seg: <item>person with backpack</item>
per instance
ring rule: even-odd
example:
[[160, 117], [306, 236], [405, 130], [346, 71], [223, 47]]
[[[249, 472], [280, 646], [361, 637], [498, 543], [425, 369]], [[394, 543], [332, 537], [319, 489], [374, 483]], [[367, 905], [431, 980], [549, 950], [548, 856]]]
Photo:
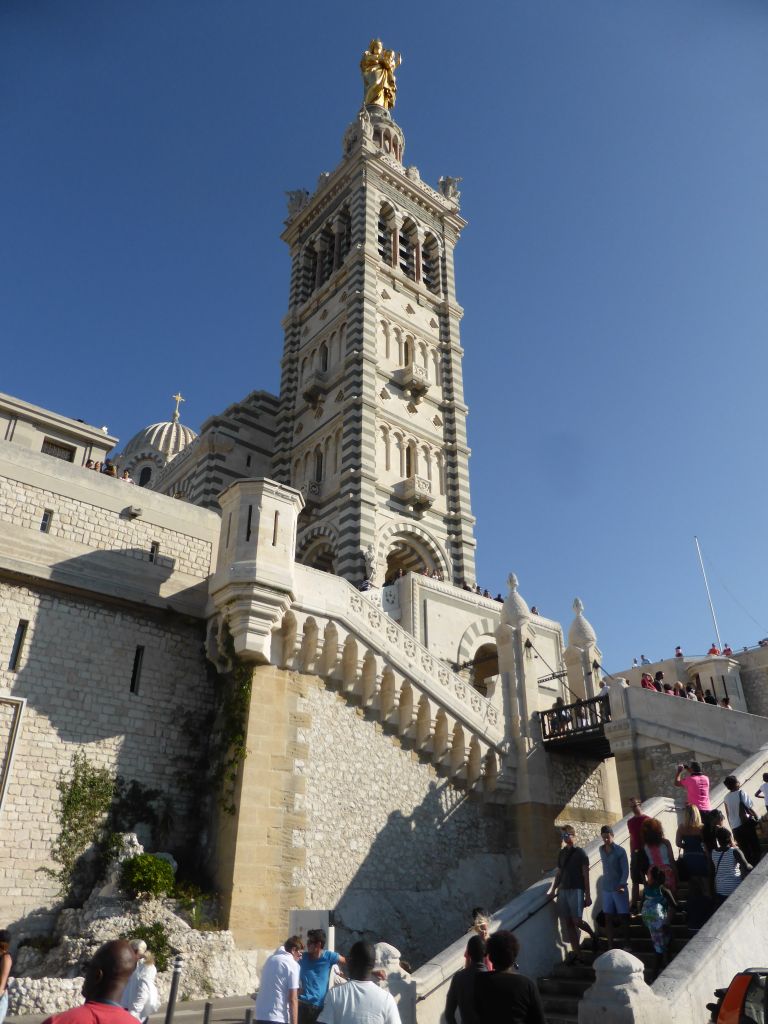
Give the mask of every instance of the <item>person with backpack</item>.
[[671, 911], [678, 906], [674, 895], [666, 884], [666, 877], [661, 868], [653, 866], [649, 869], [647, 882], [645, 887], [642, 911], [642, 919], [649, 931], [655, 954], [654, 979], [669, 964], [669, 947], [671, 939]]
[[755, 865], [761, 860], [761, 850], [756, 828], [758, 817], [751, 797], [741, 789], [741, 784], [735, 775], [730, 775], [724, 779], [724, 784], [729, 791], [724, 801], [729, 823], [735, 840], [749, 863]]

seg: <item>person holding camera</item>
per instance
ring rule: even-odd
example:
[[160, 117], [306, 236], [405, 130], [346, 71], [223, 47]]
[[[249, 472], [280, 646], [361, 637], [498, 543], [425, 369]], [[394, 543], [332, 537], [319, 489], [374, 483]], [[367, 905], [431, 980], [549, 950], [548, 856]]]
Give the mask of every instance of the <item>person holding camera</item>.
[[687, 803], [698, 808], [703, 821], [705, 822], [711, 810], [710, 797], [710, 779], [702, 772], [701, 765], [696, 761], [691, 761], [690, 764], [678, 764], [674, 785], [686, 789]]

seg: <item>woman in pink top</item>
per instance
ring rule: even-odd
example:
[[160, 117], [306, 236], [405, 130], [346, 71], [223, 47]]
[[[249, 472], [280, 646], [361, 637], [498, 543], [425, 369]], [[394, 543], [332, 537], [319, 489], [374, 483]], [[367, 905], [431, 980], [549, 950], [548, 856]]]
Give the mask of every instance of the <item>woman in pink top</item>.
[[[698, 762], [693, 761], [688, 765], [678, 764], [674, 785], [686, 789], [688, 803], [704, 812], [709, 812], [711, 808], [709, 799], [710, 781], [708, 777], [702, 773], [701, 766]], [[688, 772], [684, 777], [683, 772]]]

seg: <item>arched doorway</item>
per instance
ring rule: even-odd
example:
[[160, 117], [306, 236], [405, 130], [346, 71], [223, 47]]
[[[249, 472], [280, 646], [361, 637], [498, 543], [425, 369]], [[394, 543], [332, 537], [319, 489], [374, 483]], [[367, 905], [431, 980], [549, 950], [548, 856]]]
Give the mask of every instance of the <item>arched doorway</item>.
[[472, 684], [476, 690], [484, 696], [488, 696], [490, 681], [499, 674], [498, 654], [496, 643], [484, 643], [474, 654], [472, 661]]
[[302, 554], [299, 560], [302, 564], [331, 574], [335, 574], [335, 556], [333, 548], [330, 542], [324, 539], [318, 541], [310, 546], [305, 553]]
[[385, 584], [389, 584], [397, 578], [410, 572], [423, 573], [431, 573], [434, 567], [432, 560], [415, 544], [410, 539], [396, 538], [387, 554], [385, 577]]

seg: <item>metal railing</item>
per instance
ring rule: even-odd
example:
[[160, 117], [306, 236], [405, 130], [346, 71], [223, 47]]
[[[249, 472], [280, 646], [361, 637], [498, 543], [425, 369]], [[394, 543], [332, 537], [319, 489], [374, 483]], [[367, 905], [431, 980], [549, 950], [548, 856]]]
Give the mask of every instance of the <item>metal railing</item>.
[[539, 713], [543, 741], [563, 740], [569, 737], [598, 732], [602, 733], [604, 723], [611, 720], [609, 698], [605, 696], [592, 698], [587, 700], [578, 700], [572, 704], [559, 706]]

